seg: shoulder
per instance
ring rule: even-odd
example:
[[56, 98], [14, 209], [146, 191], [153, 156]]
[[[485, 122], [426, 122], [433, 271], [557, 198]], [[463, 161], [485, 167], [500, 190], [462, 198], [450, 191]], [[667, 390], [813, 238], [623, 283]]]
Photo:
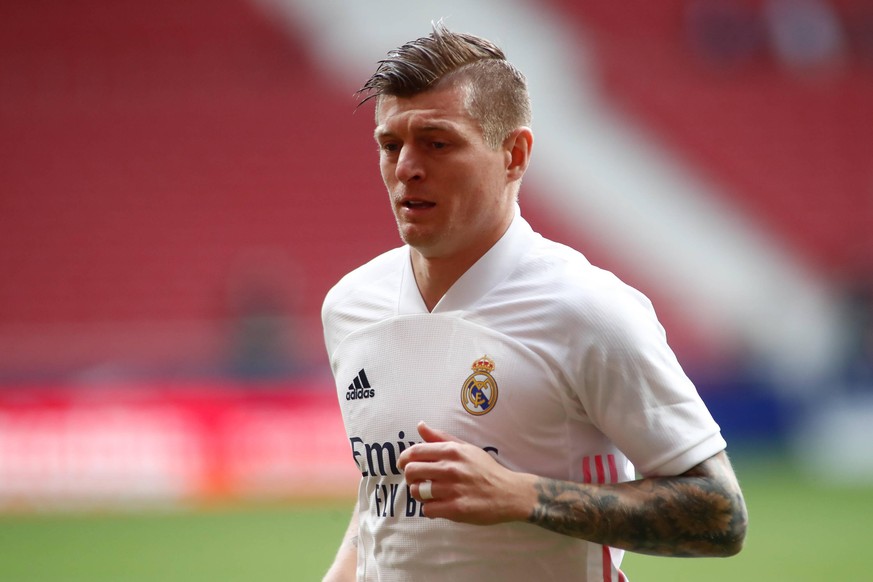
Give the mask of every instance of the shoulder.
[[381, 254], [343, 276], [327, 293], [323, 305], [323, 310], [328, 309], [347, 300], [351, 297], [362, 293], [371, 292], [390, 285], [390, 279], [399, 275], [404, 260], [408, 257], [406, 247], [399, 247]]
[[646, 295], [625, 282], [612, 272], [594, 265], [580, 252], [563, 244], [541, 238], [526, 255], [521, 267], [528, 282], [536, 286], [541, 294], [549, 298], [560, 317], [569, 317], [575, 321], [584, 321], [590, 325], [600, 326], [608, 322], [614, 323], [615, 318], [637, 317], [642, 313], [653, 313], [652, 304]]
[[593, 265], [579, 251], [536, 235], [533, 241], [521, 255], [512, 272], [476, 304], [467, 317], [516, 339], [542, 355], [556, 361], [576, 361], [594, 352], [613, 351], [614, 346], [624, 353], [632, 351], [635, 347], [663, 341], [664, 332], [647, 297], [611, 272]]
[[408, 250], [404, 247], [399, 247], [382, 254], [347, 274], [328, 291], [323, 302], [321, 313], [325, 340], [329, 351], [351, 332], [370, 322], [389, 316], [396, 307], [400, 283], [404, 267], [404, 260], [408, 260]]

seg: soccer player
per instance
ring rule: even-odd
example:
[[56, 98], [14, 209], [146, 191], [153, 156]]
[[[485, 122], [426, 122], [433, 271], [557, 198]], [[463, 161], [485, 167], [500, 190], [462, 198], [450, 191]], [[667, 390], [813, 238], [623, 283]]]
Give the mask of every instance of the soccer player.
[[534, 146], [526, 79], [491, 41], [435, 25], [431, 34], [391, 51], [362, 89], [364, 100], [374, 99], [380, 167], [404, 245], [379, 256], [344, 277], [326, 296], [322, 314], [327, 348], [354, 461], [362, 474], [355, 513], [326, 580], [440, 581], [626, 580], [620, 566], [624, 550], [667, 556], [729, 556], [742, 549], [748, 515], [718, 427], [673, 354], [648, 300], [610, 273], [592, 266], [579, 252], [540, 237], [521, 216], [516, 198]]

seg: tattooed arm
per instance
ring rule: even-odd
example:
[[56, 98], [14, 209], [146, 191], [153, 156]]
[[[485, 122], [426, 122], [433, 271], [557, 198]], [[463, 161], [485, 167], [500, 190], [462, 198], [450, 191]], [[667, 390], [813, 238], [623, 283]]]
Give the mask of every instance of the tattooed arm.
[[358, 518], [359, 510], [357, 502], [350, 521], [350, 522], [334, 561], [329, 570], [324, 577], [322, 582], [353, 582], [356, 578], [358, 543]]
[[666, 556], [729, 556], [738, 553], [742, 547], [748, 520], [744, 499], [726, 454], [721, 452], [681, 475], [670, 477], [658, 477], [611, 485], [590, 485], [540, 478], [535, 483], [538, 503], [527, 521], [556, 532], [635, 552]]
[[646, 478], [625, 483], [597, 485], [556, 480], [508, 470], [482, 449], [421, 423], [418, 430], [425, 442], [408, 448], [397, 459], [414, 496], [421, 502], [419, 484], [426, 479], [432, 481], [431, 498], [424, 501], [423, 512], [428, 517], [440, 517], [460, 522], [485, 525], [511, 521], [526, 521], [556, 532], [596, 543], [643, 553], [667, 556], [730, 556], [740, 551], [745, 536], [747, 515], [744, 499], [726, 454], [722, 451], [679, 476]]

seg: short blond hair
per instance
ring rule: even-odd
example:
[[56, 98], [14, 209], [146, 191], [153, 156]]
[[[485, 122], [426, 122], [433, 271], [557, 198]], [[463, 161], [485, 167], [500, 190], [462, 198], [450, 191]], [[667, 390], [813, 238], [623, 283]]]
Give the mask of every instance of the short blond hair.
[[466, 87], [467, 96], [465, 104], [470, 115], [479, 122], [486, 143], [496, 150], [512, 131], [531, 122], [531, 107], [526, 78], [517, 68], [507, 60], [503, 51], [491, 41], [477, 36], [449, 31], [442, 23], [434, 23], [432, 34], [409, 42], [389, 52], [358, 93], [364, 95], [360, 105], [371, 99], [383, 96], [409, 97], [451, 83]]

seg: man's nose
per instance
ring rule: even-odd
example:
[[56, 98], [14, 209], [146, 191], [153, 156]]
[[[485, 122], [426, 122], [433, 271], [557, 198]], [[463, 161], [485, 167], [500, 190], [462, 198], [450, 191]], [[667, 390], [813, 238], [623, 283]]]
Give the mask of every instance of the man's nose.
[[424, 171], [422, 161], [420, 155], [416, 152], [414, 147], [406, 146], [401, 149], [395, 170], [397, 179], [402, 182], [420, 180], [424, 178]]

